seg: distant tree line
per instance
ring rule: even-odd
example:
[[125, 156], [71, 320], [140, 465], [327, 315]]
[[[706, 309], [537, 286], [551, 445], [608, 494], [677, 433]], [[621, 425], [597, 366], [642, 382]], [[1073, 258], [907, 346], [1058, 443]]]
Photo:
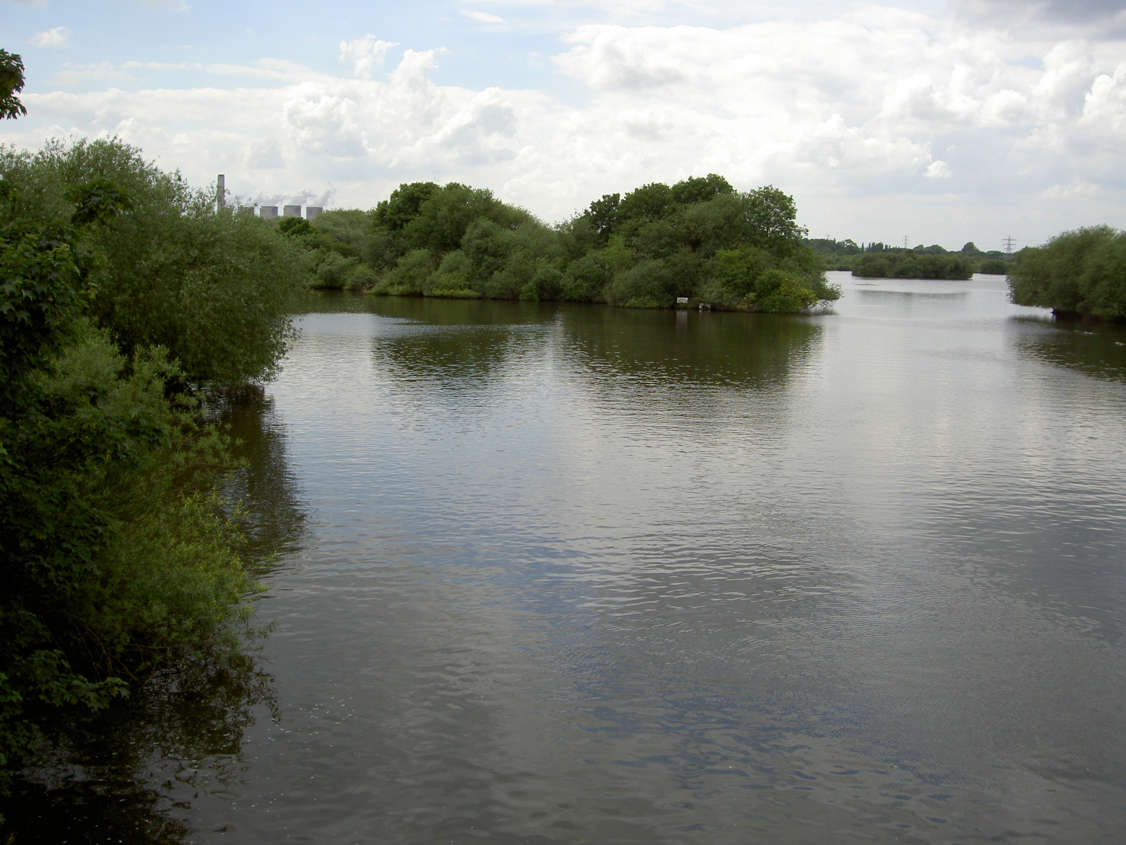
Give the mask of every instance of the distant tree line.
[[806, 242], [818, 255], [828, 269], [853, 271], [857, 276], [884, 278], [968, 279], [974, 272], [1001, 275], [1007, 274], [1013, 258], [1000, 251], [980, 251], [973, 242], [968, 242], [958, 251], [949, 251], [937, 244], [926, 246], [920, 244], [910, 249], [890, 246], [881, 242], [873, 242], [861, 245], [850, 239], [840, 241], [833, 239], [811, 239]]
[[1022, 249], [1008, 277], [1013, 301], [1018, 304], [1051, 308], [1060, 316], [1094, 317], [1126, 322], [1126, 233], [1104, 225], [1066, 232], [1055, 237], [1043, 247]]
[[652, 182], [623, 195], [608, 193], [561, 226], [549, 227], [524, 210], [499, 201], [490, 191], [455, 183], [417, 182], [402, 184], [371, 211], [329, 211], [309, 223], [294, 219], [279, 222], [280, 229], [303, 245], [307, 270], [317, 287], [362, 289], [381, 294], [608, 303], [617, 306], [658, 308], [675, 306], [679, 298], [723, 309], [794, 313], [839, 296], [839, 291], [825, 281], [820, 260], [804, 240], [792, 198], [771, 185], [739, 193], [721, 176], [710, 174], [669, 185]]

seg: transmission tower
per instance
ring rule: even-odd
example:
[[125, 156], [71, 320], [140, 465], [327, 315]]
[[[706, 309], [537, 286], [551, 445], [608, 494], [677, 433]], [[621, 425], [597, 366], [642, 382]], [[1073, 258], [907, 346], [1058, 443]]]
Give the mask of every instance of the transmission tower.
[[1014, 238], [1010, 235], [1003, 238], [1003, 244], [1007, 255], [1011, 255], [1014, 242]]

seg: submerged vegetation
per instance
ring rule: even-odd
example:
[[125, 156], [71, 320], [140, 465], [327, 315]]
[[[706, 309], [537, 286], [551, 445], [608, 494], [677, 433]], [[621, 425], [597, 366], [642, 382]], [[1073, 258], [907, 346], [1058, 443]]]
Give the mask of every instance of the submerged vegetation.
[[1106, 225], [1070, 231], [1059, 235], [1042, 247], [1022, 250], [1016, 265], [1010, 273], [1010, 287], [1013, 303], [1052, 308], [1058, 315], [1089, 317], [1126, 321], [1126, 232], [1115, 230]]
[[544, 301], [601, 302], [619, 306], [654, 308], [673, 307], [679, 299], [729, 310], [796, 312], [839, 296], [839, 291], [825, 282], [821, 262], [805, 242], [792, 198], [772, 186], [739, 193], [722, 177], [714, 174], [672, 184], [650, 183], [624, 195], [605, 194], [582, 213], [556, 228], [548, 227], [523, 210], [503, 203], [488, 191], [454, 183], [415, 182], [401, 185], [371, 211], [324, 212], [311, 224], [298, 220], [281, 222], [282, 229], [305, 247], [305, 263], [317, 287], [362, 289], [381, 294]]
[[261, 220], [214, 212], [212, 198], [144, 161], [137, 150], [115, 141], [83, 141], [69, 146], [53, 142], [36, 155], [0, 149], [0, 621], [0, 791], [49, 741], [62, 741], [90, 717], [181, 664], [222, 666], [237, 657], [243, 601], [254, 588], [244, 534], [234, 511], [215, 491], [232, 460], [220, 431], [205, 420], [205, 396], [270, 375], [290, 340], [289, 296], [302, 285], [293, 244]]

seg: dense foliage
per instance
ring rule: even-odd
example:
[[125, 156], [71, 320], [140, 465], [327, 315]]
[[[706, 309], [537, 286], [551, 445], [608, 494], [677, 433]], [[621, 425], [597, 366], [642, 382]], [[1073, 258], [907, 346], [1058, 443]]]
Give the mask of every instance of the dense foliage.
[[214, 492], [219, 471], [229, 465], [221, 436], [200, 414], [201, 386], [231, 385], [270, 373], [289, 338], [285, 304], [300, 281], [293, 246], [265, 222], [212, 212], [208, 198], [142, 160], [137, 151], [116, 141], [50, 145], [37, 155], [0, 149], [0, 643], [0, 787], [46, 736], [57, 737], [149, 677], [184, 660], [223, 659], [234, 647], [231, 624], [239, 618], [240, 600], [252, 587], [239, 530]]
[[966, 280], [973, 275], [973, 265], [965, 258], [956, 254], [950, 255], [920, 254], [913, 251], [901, 252], [866, 253], [856, 261], [853, 271], [856, 276], [875, 278], [904, 278]]
[[1062, 233], [1042, 247], [1022, 250], [1017, 263], [1010, 273], [1010, 288], [1013, 301], [1018, 304], [1051, 308], [1059, 314], [1087, 316], [1126, 321], [1126, 233], [1106, 226], [1100, 226]]
[[549, 228], [525, 211], [503, 203], [488, 191], [454, 183], [415, 182], [401, 185], [365, 218], [357, 211], [324, 213], [311, 224], [285, 223], [287, 233], [303, 245], [317, 286], [360, 288], [386, 294], [593, 302], [634, 307], [673, 307], [680, 297], [721, 308], [759, 311], [799, 311], [840, 294], [824, 281], [821, 264], [803, 240], [793, 199], [772, 186], [740, 194], [722, 177], [713, 174], [672, 184], [650, 183], [622, 196], [612, 193], [592, 202], [586, 211], [557, 228]]

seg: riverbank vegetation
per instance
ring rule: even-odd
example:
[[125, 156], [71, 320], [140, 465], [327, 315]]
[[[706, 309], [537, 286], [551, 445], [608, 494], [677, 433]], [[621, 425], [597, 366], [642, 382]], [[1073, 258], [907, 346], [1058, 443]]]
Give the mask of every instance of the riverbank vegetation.
[[1090, 317], [1126, 322], [1126, 233], [1107, 226], [1098, 226], [1066, 232], [1057, 236], [1042, 247], [1023, 249], [1009, 276], [1011, 296], [1015, 304], [1052, 308], [1059, 316]]
[[454, 183], [413, 182], [401, 185], [370, 212], [350, 211], [326, 212], [311, 223], [282, 220], [281, 229], [304, 247], [306, 265], [316, 287], [364, 289], [376, 294], [606, 303], [619, 306], [653, 308], [674, 307], [679, 300], [729, 310], [796, 312], [839, 296], [839, 291], [825, 282], [821, 262], [803, 239], [792, 198], [772, 186], [739, 193], [722, 177], [712, 174], [669, 185], [652, 182], [626, 194], [606, 194], [560, 227], [548, 227], [526, 211], [504, 203], [485, 190]]
[[303, 283], [298, 249], [265, 221], [214, 211], [214, 198], [143, 160], [138, 150], [115, 141], [81, 141], [72, 145], [52, 143], [36, 154], [0, 149], [0, 579], [0, 795], [16, 770], [158, 674], [236, 659], [245, 600], [254, 588], [246, 542], [236, 511], [216, 491], [231, 461], [222, 433], [205, 414], [208, 398], [272, 373], [292, 336], [287, 303]]

